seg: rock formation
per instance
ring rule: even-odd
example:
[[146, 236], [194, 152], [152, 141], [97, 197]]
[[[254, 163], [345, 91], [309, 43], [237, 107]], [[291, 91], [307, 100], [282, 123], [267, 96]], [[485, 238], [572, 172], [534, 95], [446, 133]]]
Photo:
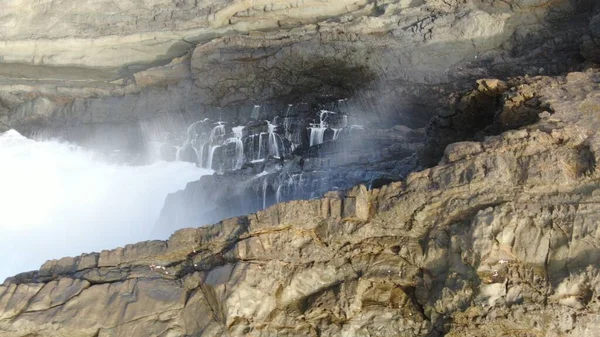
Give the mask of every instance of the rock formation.
[[42, 131], [46, 134], [59, 135], [84, 144], [110, 148], [126, 147], [139, 152], [148, 136], [146, 126], [157, 123], [165, 130], [164, 118], [177, 125], [220, 115], [237, 116], [250, 104], [283, 103], [287, 104], [316, 99], [351, 98], [351, 104], [368, 114], [371, 120], [414, 127], [423, 126], [451, 92], [467, 88], [476, 78], [531, 74], [558, 74], [579, 67], [583, 55], [597, 61], [594, 49], [598, 42], [597, 18], [590, 21], [594, 0], [445, 1], [437, 0], [347, 1], [203, 1], [77, 1], [68, 0], [56, 1], [11, 0], [3, 2], [0, 35], [0, 125], [1, 129], [14, 128], [26, 135]]
[[[69, 336], [515, 336], [596, 336], [600, 326], [599, 176], [596, 159], [600, 153], [600, 70], [600, 10], [593, 0], [554, 0], [482, 1], [468, 0], [312, 1], [135, 1], [7, 0], [0, 8], [0, 132], [13, 127], [28, 135], [56, 135], [100, 149], [125, 149], [128, 162], [144, 162], [149, 142], [161, 141], [157, 154], [167, 160], [187, 160], [219, 171], [168, 197], [158, 225], [178, 227], [185, 223], [194, 227], [176, 231], [168, 240], [143, 242], [116, 249], [48, 261], [38, 270], [9, 277], [0, 287], [0, 337]], [[319, 126], [314, 139], [306, 128], [323, 109], [344, 116], [346, 112], [365, 126], [358, 147], [348, 127]], [[309, 107], [291, 116], [283, 113], [289, 105]], [[276, 118], [295, 118], [292, 127]], [[309, 176], [305, 182], [294, 180], [293, 174]], [[333, 106], [344, 99], [345, 109]], [[203, 228], [204, 221], [219, 222]]]
[[[189, 139], [193, 139], [177, 150], [177, 157], [189, 156], [190, 161], [218, 170], [215, 174], [204, 176], [197, 181], [190, 182], [185, 189], [168, 196], [157, 224], [157, 229], [172, 231], [179, 228], [200, 226], [231, 217], [256, 212], [277, 202], [319, 197], [330, 190], [345, 190], [363, 182], [370, 187], [403, 179], [416, 165], [415, 153], [422, 147], [424, 135], [423, 129], [414, 130], [400, 125], [386, 129], [382, 129], [359, 125], [348, 125], [348, 120], [354, 120], [356, 116], [348, 116], [339, 111], [322, 110], [313, 114], [330, 122], [313, 123], [310, 110], [304, 113], [285, 112], [287, 117], [274, 119], [274, 125], [267, 121], [253, 121], [244, 126], [232, 127], [239, 134], [229, 139], [227, 135], [231, 127], [222, 122], [215, 124], [208, 119], [191, 125]], [[290, 106], [288, 110], [297, 110], [295, 106]]]
[[[595, 336], [598, 329], [600, 281], [597, 219], [600, 208], [596, 162], [600, 147], [597, 130], [600, 120], [600, 72], [592, 69], [559, 77], [518, 77], [503, 81], [481, 80], [480, 88], [459, 97], [458, 101], [480, 102], [468, 97], [492, 90], [498, 102], [489, 128], [502, 127], [508, 121], [530, 121], [531, 115], [518, 113], [529, 106], [523, 97], [534, 98], [542, 110], [533, 123], [478, 140], [449, 144], [437, 166], [410, 174], [405, 180], [372, 190], [360, 185], [346, 192], [331, 192], [321, 199], [280, 203], [255, 214], [225, 220], [212, 226], [179, 230], [167, 241], [144, 242], [109, 251], [50, 261], [36, 271], [9, 278], [0, 288], [0, 330], [2, 336], [436, 336], [508, 336], [519, 335], [554, 336]], [[469, 106], [463, 106], [451, 119], [468, 118]]]
[[[419, 66], [412, 64], [406, 68], [388, 65], [379, 67], [387, 71], [370, 70], [368, 75], [361, 75], [364, 69], [372, 69], [375, 61], [342, 69], [336, 73], [362, 77], [342, 79], [340, 83], [370, 83], [364, 87], [341, 91], [330, 85], [323, 85], [311, 80], [308, 86], [298, 82], [290, 93], [284, 83], [290, 79], [303, 79], [295, 73], [307, 67], [310, 59], [329, 60], [330, 56], [321, 52], [322, 43], [315, 47], [309, 40], [299, 43], [282, 37], [273, 42], [279, 46], [274, 56], [262, 49], [271, 48], [264, 35], [226, 38], [228, 45], [221, 45], [218, 39], [196, 48], [195, 54], [211, 45], [218, 50], [220, 57], [205, 54], [202, 59], [210, 76], [204, 77], [203, 88], [219, 95], [214, 104], [230, 105], [231, 83], [245, 85], [242, 103], [251, 100], [272, 102], [261, 110], [261, 117], [275, 121], [289, 114], [290, 106], [299, 130], [308, 129], [309, 122], [318, 123], [318, 110], [311, 113], [298, 105], [283, 105], [276, 100], [307, 99], [328, 96], [352, 95], [341, 106], [335, 104], [338, 116], [343, 114], [368, 125], [368, 134], [361, 137], [356, 134], [326, 145], [334, 151], [319, 151], [309, 145], [307, 136], [297, 132], [290, 137], [290, 128], [280, 121], [277, 131], [298, 148], [293, 154], [294, 160], [282, 162], [283, 169], [269, 170], [269, 163], [238, 172], [227, 172], [223, 175], [204, 177], [168, 198], [157, 226], [164, 228], [194, 227], [229, 217], [251, 213], [282, 200], [305, 199], [321, 195], [328, 190], [343, 190], [361, 183], [369, 185], [375, 180], [400, 181], [410, 170], [435, 165], [448, 144], [466, 139], [481, 140], [483, 136], [495, 134], [535, 122], [543, 109], [529, 91], [510, 98], [500, 117], [495, 115], [501, 104], [500, 98], [508, 88], [496, 80], [478, 80], [478, 89], [462, 97], [456, 90], [449, 99], [442, 94], [463, 87], [463, 82], [476, 73], [452, 74], [444, 73], [430, 78], [429, 85], [414, 79], [401, 83], [390, 79], [402, 72], [418, 72]], [[582, 68], [578, 60], [594, 47], [577, 39], [567, 42], [555, 37], [585, 32], [584, 41], [595, 33], [595, 18], [588, 23], [584, 18], [591, 15], [589, 3], [579, 3], [574, 7], [543, 7], [547, 20], [565, 23], [564, 30], [558, 30], [550, 48], [547, 41], [537, 41], [543, 44], [533, 55], [524, 56], [532, 50], [511, 51], [523, 57], [511, 59], [507, 57], [483, 64], [479, 73], [505, 75], [512, 72], [547, 73], [561, 72], [570, 67]], [[404, 38], [392, 35], [376, 39], [388, 39], [385, 49], [380, 50], [361, 40], [353, 41], [353, 51], [340, 53], [345, 62], [365, 53], [364, 62], [374, 53], [391, 54], [384, 58], [388, 63], [392, 54], [404, 55], [393, 47], [398, 44], [411, 45]], [[257, 112], [255, 106], [251, 110], [239, 106], [234, 114], [229, 107], [219, 113], [241, 124]], [[430, 58], [439, 56], [428, 50], [425, 55], [414, 55], [408, 58], [423, 61], [431, 72], [442, 65]], [[438, 113], [430, 123], [426, 138], [405, 126], [417, 128], [424, 125], [418, 119], [429, 118], [437, 109]], [[427, 95], [426, 113], [412, 105], [408, 113], [400, 100], [420, 100]], [[243, 129], [255, 133], [251, 146], [244, 143], [244, 150], [255, 147], [256, 123]], [[323, 69], [310, 66], [307, 73], [320, 76]], [[227, 153], [227, 158], [235, 158], [235, 150], [232, 142]], [[444, 53], [453, 53], [456, 46], [443, 46]], [[240, 50], [251, 40], [250, 54]], [[263, 89], [267, 85], [277, 85], [277, 90], [270, 88], [267, 96]], [[381, 110], [381, 106], [393, 101], [394, 108]], [[582, 12], [566, 14], [564, 8], [578, 9]], [[534, 58], [537, 69], [530, 68], [529, 57]], [[341, 32], [353, 31], [346, 21]], [[447, 84], [443, 76], [453, 76], [454, 82]], [[224, 77], [229, 78], [227, 88], [221, 88]], [[478, 27], [494, 23], [486, 18]], [[199, 151], [205, 156], [210, 151], [207, 146]], [[487, 9], [495, 13], [498, 3]], [[477, 56], [469, 67], [482, 60]], [[327, 79], [335, 74], [326, 69]], [[338, 46], [333, 49], [339, 55], [342, 47]], [[576, 18], [580, 20], [578, 24], [568, 22]], [[282, 67], [276, 62], [291, 63]], [[298, 160], [308, 165], [299, 167]], [[353, 139], [355, 146], [347, 145]], [[333, 105], [320, 102], [320, 106]], [[370, 33], [368, 42], [374, 40]], [[411, 10], [403, 10], [404, 16]], [[237, 62], [233, 68], [229, 62]], [[310, 35], [304, 32], [303, 39]], [[526, 29], [518, 25], [517, 30]], [[257, 157], [246, 154], [246, 158]]]

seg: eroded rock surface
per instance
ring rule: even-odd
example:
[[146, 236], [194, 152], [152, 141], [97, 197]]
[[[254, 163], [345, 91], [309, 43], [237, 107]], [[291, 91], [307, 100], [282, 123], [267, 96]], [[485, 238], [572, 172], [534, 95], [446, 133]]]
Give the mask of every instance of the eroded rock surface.
[[[345, 190], [359, 184], [378, 187], [393, 181], [400, 181], [415, 168], [416, 162], [415, 152], [421, 148], [424, 139], [423, 130], [412, 130], [405, 127], [398, 126], [390, 129], [372, 129], [348, 127], [336, 130], [338, 137], [309, 147], [307, 144], [298, 147], [291, 153], [284, 153], [283, 148], [279, 148], [278, 157], [269, 156], [265, 159], [249, 161], [254, 157], [246, 155], [248, 163], [235, 170], [223, 170], [212, 175], [203, 176], [199, 180], [188, 183], [184, 189], [168, 195], [155, 229], [169, 233], [179, 228], [195, 227], [216, 222], [223, 219], [255, 212], [282, 201], [316, 198], [331, 190]], [[265, 144], [269, 134], [263, 133], [244, 145], [244, 150], [251, 148], [261, 138]], [[214, 151], [225, 154], [228, 162], [235, 158], [235, 151]], [[212, 164], [218, 163], [220, 158], [216, 155], [212, 160]], [[263, 156], [269, 152], [267, 146], [261, 150]], [[330, 129], [324, 133], [333, 136], [334, 130]], [[279, 127], [282, 138], [284, 127]], [[301, 132], [307, 133], [304, 127], [300, 127]]]
[[410, 175], [405, 181], [370, 190], [361, 185], [344, 193], [333, 192], [320, 199], [281, 203], [255, 214], [226, 220], [212, 226], [176, 231], [168, 241], [144, 242], [118, 249], [47, 262], [39, 271], [14, 276], [0, 286], [0, 336], [301, 336], [491, 336], [514, 335], [563, 336], [597, 336], [600, 286], [599, 272], [600, 254], [597, 220], [600, 215], [600, 182], [596, 165], [600, 144], [597, 134], [600, 112], [600, 73], [593, 70], [557, 78], [540, 77], [529, 79], [529, 84], [510, 88], [502, 96], [504, 100], [535, 86], [540, 105], [547, 108], [534, 124], [477, 141], [457, 143], [447, 147], [439, 165]]
[[[315, 99], [351, 98], [351, 103], [374, 121], [420, 127], [426, 124], [434, 108], [444, 105], [446, 94], [467, 87], [476, 78], [529, 74], [558, 74], [578, 68], [583, 58], [597, 61], [597, 17], [593, 17], [594, 0], [458, 1], [423, 0], [361, 1], [186, 1], [53, 1], [11, 0], [2, 3], [0, 38], [0, 129], [14, 128], [26, 135], [41, 130], [89, 145], [140, 149], [147, 132], [139, 122], [159, 117], [186, 118], [195, 120], [237, 115], [249, 104], [273, 102], [293, 103]], [[215, 107], [225, 108], [217, 113]]]

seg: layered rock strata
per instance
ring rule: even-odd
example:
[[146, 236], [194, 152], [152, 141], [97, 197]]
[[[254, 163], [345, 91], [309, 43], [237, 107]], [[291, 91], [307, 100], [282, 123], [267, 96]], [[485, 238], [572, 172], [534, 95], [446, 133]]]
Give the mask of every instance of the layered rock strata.
[[[370, 129], [354, 126], [337, 129], [312, 129], [309, 134], [301, 124], [298, 132], [286, 135], [283, 125], [278, 127], [271, 133], [257, 132], [215, 148], [209, 163], [217, 172], [187, 184], [186, 189], [169, 194], [156, 225], [157, 229], [170, 231], [185, 227], [194, 227], [216, 222], [222, 219], [252, 213], [281, 201], [316, 198], [331, 190], [345, 190], [362, 183], [376, 187], [389, 182], [402, 180], [416, 165], [415, 153], [423, 146], [424, 130], [414, 130], [400, 126], [388, 129]], [[326, 141], [309, 146], [308, 134], [313, 136], [321, 131]], [[211, 148], [209, 141], [199, 152], [204, 158]], [[255, 132], [252, 127], [243, 127], [244, 132]], [[290, 148], [283, 145], [299, 146], [290, 154]], [[288, 140], [301, 138], [298, 145]], [[253, 160], [258, 154], [262, 159]], [[239, 164], [235, 170], [230, 168]], [[270, 144], [269, 139], [277, 144]], [[277, 156], [271, 155], [277, 151]], [[202, 164], [208, 164], [205, 159]]]
[[15, 276], [0, 286], [0, 331], [2, 336], [302, 336], [499, 336], [503, 335], [594, 336], [600, 327], [598, 320], [600, 284], [597, 217], [600, 209], [599, 181], [595, 163], [600, 150], [597, 131], [600, 113], [600, 73], [592, 70], [556, 78], [538, 77], [529, 80], [531, 84], [508, 88], [502, 99], [536, 86], [536, 95], [545, 109], [534, 124], [477, 141], [455, 143], [447, 147], [439, 165], [410, 175], [404, 181], [370, 190], [361, 185], [345, 193], [333, 192], [320, 199], [280, 203], [256, 214], [225, 220], [212, 226], [179, 230], [168, 240], [138, 243], [118, 249], [47, 262], [40, 270]]
[[595, 2], [583, 0], [485, 1], [394, 0], [381, 2], [361, 1], [251, 1], [202, 2], [196, 1], [91, 1], [87, 2], [12, 0], [2, 4], [0, 39], [0, 129], [15, 128], [26, 135], [42, 130], [91, 146], [140, 150], [146, 137], [143, 122], [159, 117], [190, 120], [237, 114], [249, 104], [275, 102], [292, 103], [317, 99], [353, 98], [351, 102], [372, 120], [419, 127], [428, 121], [433, 108], [443, 105], [446, 94], [469, 85], [474, 78], [523, 74], [556, 74], [578, 67], [584, 56], [597, 61], [594, 51], [598, 41], [597, 16], [592, 20]]

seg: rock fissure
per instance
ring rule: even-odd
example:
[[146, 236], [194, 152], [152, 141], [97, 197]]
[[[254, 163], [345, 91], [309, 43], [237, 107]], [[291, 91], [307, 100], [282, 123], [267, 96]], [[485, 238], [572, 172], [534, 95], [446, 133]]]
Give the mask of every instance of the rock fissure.
[[[57, 13], [68, 1], [55, 2], [43, 13], [57, 15], [47, 22], [39, 19], [40, 8], [22, 15], [28, 26], [16, 18], [21, 1], [9, 6], [4, 17], [18, 28], [0, 33], [0, 52], [10, 68], [0, 65], [0, 74], [9, 74], [0, 91], [0, 127], [37, 130], [68, 127], [87, 136], [86, 128], [112, 129], [165, 115], [178, 116], [191, 111], [189, 119], [209, 122], [195, 124], [185, 143], [163, 142], [161, 155], [177, 158], [196, 152], [191, 162], [202, 163], [192, 138], [222, 127], [225, 139], [236, 124], [243, 127], [239, 139], [247, 150], [241, 170], [226, 167], [238, 141], [214, 150], [222, 167], [208, 165], [218, 173], [191, 183], [166, 202], [161, 224], [175, 223], [180, 209], [169, 208], [186, 201], [193, 227], [205, 220], [256, 212], [209, 226], [178, 230], [166, 241], [148, 241], [109, 251], [47, 262], [37, 271], [17, 275], [0, 286], [0, 336], [80, 336], [376, 336], [496, 336], [528, 333], [543, 336], [596, 336], [598, 310], [600, 247], [596, 219], [600, 217], [599, 174], [596, 169], [600, 107], [597, 82], [597, 10], [592, 2], [553, 0], [475, 2], [468, 0], [389, 1], [384, 4], [334, 2], [262, 3], [252, 7], [245, 2], [205, 3], [184, 0], [152, 8], [124, 0], [110, 18], [115, 24], [102, 28], [85, 7]], [[72, 38], [97, 42], [85, 52], [59, 48]], [[362, 153], [337, 147], [364, 137]], [[355, 119], [361, 128], [339, 127], [343, 116]], [[25, 37], [36, 43], [36, 52], [28, 42], [19, 48], [8, 48]], [[89, 23], [76, 29], [71, 20], [81, 14]], [[285, 194], [294, 188], [305, 193], [297, 200]], [[355, 156], [351, 159], [327, 157], [332, 153]], [[114, 37], [113, 29], [123, 29], [123, 37]], [[259, 142], [277, 143], [276, 151]], [[36, 71], [48, 72], [36, 79], [30, 76]], [[234, 196], [235, 187], [244, 186], [241, 194]], [[322, 128], [324, 140], [314, 143]], [[113, 139], [100, 131], [98, 138]], [[210, 191], [212, 199], [197, 191]]]

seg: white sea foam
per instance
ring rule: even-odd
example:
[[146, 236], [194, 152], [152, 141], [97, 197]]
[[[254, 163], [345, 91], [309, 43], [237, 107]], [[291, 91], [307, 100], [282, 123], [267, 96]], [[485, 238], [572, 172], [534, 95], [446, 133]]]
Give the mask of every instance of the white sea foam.
[[213, 171], [197, 168], [194, 164], [183, 162], [161, 162], [143, 166], [114, 165], [95, 158], [93, 153], [76, 146], [56, 141], [35, 141], [24, 137], [13, 129], [0, 135], [0, 283], [5, 277], [24, 271], [36, 269], [46, 260], [66, 256], [75, 256], [85, 252], [98, 251], [150, 239], [166, 239], [169, 234], [154, 230], [154, 224], [160, 212], [167, 194], [184, 188], [187, 183]]

